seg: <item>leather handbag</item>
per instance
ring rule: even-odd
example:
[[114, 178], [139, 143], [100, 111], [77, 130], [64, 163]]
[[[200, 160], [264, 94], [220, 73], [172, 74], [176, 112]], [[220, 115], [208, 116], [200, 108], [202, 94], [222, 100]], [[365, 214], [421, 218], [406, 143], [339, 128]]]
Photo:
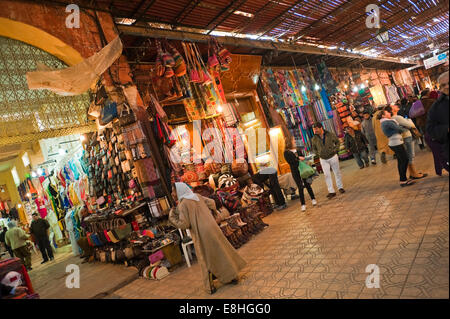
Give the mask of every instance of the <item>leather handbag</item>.
[[132, 227], [131, 224], [124, 224], [114, 229], [115, 233], [118, 236], [117, 239], [122, 240], [126, 238], [130, 235], [132, 231]]
[[134, 165], [136, 169], [138, 180], [141, 184], [143, 184], [147, 183], [151, 185], [158, 183], [159, 179], [160, 178], [158, 173], [153, 162], [152, 158], [148, 158], [142, 159], [135, 161]]
[[103, 126], [108, 124], [116, 118], [118, 117], [117, 106], [116, 102], [108, 101], [102, 109], [99, 123]]
[[136, 116], [134, 112], [133, 112], [131, 108], [128, 104], [125, 103], [121, 105], [122, 109], [119, 119], [119, 122], [121, 126], [129, 125], [135, 122], [136, 122]]

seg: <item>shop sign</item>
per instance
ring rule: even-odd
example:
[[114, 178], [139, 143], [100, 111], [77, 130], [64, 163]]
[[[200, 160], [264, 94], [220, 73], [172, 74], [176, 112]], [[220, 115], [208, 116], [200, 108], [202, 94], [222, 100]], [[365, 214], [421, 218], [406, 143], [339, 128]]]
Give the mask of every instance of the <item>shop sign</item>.
[[437, 55], [425, 60], [423, 60], [424, 65], [426, 69], [429, 69], [438, 65], [448, 62], [448, 51]]

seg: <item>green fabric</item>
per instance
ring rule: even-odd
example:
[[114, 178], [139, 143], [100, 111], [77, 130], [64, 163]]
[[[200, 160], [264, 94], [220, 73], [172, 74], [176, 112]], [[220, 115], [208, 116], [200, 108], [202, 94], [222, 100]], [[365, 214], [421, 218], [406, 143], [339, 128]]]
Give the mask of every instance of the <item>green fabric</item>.
[[335, 134], [327, 131], [325, 131], [324, 134], [325, 140], [325, 144], [321, 137], [315, 134], [311, 141], [312, 145], [312, 151], [322, 159], [326, 160], [331, 158], [335, 156], [338, 152], [340, 147], [340, 143], [339, 140]]
[[13, 227], [6, 232], [5, 239], [6, 244], [14, 250], [24, 246], [26, 246], [26, 241], [28, 240], [28, 236], [25, 232], [25, 231], [18, 227]]
[[299, 166], [298, 168], [300, 172], [300, 175], [302, 179], [306, 179], [313, 175], [314, 175], [315, 172], [314, 169], [303, 161], [299, 161]]

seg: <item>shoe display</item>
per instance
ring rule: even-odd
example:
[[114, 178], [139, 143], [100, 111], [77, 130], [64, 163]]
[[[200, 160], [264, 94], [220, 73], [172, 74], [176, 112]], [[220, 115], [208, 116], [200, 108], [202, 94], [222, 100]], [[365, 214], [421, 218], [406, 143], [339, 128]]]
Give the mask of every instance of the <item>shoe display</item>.
[[301, 211], [306, 211], [306, 205], [302, 205], [301, 207]]
[[336, 193], [329, 193], [327, 196], [328, 199], [330, 199], [336, 196]]
[[341, 193], [345, 193], [345, 191], [342, 187], [341, 189], [339, 189], [340, 194]]
[[317, 205], [317, 202], [314, 198], [312, 201], [312, 205], [314, 206]]

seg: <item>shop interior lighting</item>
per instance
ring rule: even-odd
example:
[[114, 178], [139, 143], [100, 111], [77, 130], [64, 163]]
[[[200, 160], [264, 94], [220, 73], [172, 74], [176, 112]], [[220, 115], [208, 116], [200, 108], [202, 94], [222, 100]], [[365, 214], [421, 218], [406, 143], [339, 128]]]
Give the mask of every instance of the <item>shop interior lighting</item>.
[[219, 104], [217, 107], [217, 110], [220, 114], [223, 110], [223, 107]]
[[317, 92], [320, 88], [321, 87], [317, 84], [315, 84], [315, 87], [314, 87]]
[[82, 134], [81, 136], [80, 134], [80, 141], [82, 142], [86, 141], [86, 136]]
[[376, 37], [380, 43], [385, 43], [389, 41], [389, 34], [387, 30], [383, 27], [377, 31]]
[[32, 171], [31, 175], [34, 179], [35, 178], [38, 176], [36, 172]]
[[17, 205], [19, 209], [20, 207], [21, 209], [22, 205], [20, 203]]
[[31, 193], [27, 193], [26, 195], [27, 197], [31, 197]]
[[346, 85], [345, 83], [344, 88], [347, 89], [348, 87], [347, 83]]
[[43, 169], [42, 168], [38, 168], [37, 170], [37, 174], [40, 176], [43, 175]]
[[244, 123], [244, 126], [249, 127], [247, 126], [251, 126], [256, 124], [260, 121], [258, 119], [254, 119], [246, 123]]
[[360, 86], [361, 89], [364, 89], [365, 87], [364, 83], [363, 85], [362, 83]]
[[304, 86], [302, 86], [301, 89], [302, 92], [305, 92], [306, 91], [306, 87]]
[[3, 194], [5, 191], [5, 190], [2, 186], [1, 191]]
[[353, 87], [353, 92], [358, 92], [358, 87], [356, 86]]
[[269, 135], [272, 136], [276, 136], [280, 134], [281, 134], [281, 130], [278, 126], [278, 128], [271, 128], [269, 131]]
[[253, 18], [254, 16], [254, 14], [249, 13], [237, 10], [233, 12], [235, 14], [244, 16], [249, 18]]

